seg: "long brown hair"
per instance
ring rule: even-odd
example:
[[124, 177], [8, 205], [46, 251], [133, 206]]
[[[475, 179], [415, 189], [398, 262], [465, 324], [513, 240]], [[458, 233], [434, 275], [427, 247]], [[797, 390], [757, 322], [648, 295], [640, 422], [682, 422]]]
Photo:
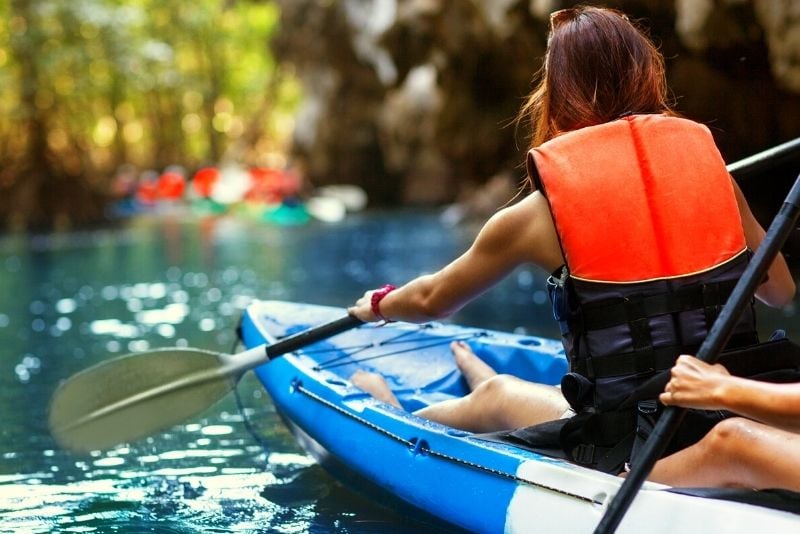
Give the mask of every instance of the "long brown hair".
[[532, 148], [561, 133], [614, 120], [627, 114], [644, 113], [659, 113], [674, 114], [669, 103], [663, 57], [645, 33], [622, 13], [612, 9], [584, 6], [554, 12], [551, 16], [551, 28], [544, 65], [539, 74], [539, 82], [520, 112], [519, 120], [530, 119]]

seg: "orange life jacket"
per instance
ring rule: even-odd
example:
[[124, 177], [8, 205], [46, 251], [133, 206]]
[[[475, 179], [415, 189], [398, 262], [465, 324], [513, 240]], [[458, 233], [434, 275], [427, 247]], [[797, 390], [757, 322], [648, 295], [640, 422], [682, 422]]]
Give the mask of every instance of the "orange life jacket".
[[571, 276], [579, 279], [610, 282], [631, 282], [684, 276], [704, 271], [728, 261], [746, 249], [745, 237], [729, 174], [709, 130], [703, 125], [684, 119], [659, 115], [637, 115], [563, 134], [531, 150], [542, 188], [548, 199]]
[[[559, 323], [571, 371], [562, 379], [561, 391], [579, 415], [558, 426], [558, 440], [568, 458], [585, 465], [615, 473], [630, 456], [638, 435], [645, 435], [641, 422], [658, 416], [657, 397], [678, 354], [696, 352], [749, 260], [744, 233], [731, 179], [708, 129], [689, 120], [658, 115], [637, 115], [563, 134], [528, 152], [528, 172], [536, 187], [547, 197], [566, 264], [547, 280], [554, 314]], [[727, 348], [757, 344], [753, 307], [741, 317]]]

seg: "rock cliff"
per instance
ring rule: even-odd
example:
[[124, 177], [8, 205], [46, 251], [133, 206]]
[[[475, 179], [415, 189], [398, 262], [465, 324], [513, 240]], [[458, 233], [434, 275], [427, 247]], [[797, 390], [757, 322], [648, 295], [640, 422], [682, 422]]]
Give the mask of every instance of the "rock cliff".
[[[520, 179], [527, 132], [515, 127], [513, 119], [542, 62], [549, 12], [574, 3], [553, 0], [282, 0], [282, 29], [273, 44], [280, 61], [293, 65], [304, 86], [305, 102], [297, 120], [294, 145], [295, 157], [315, 184], [346, 182], [362, 185], [375, 203], [443, 203], [503, 172]], [[727, 160], [732, 161], [800, 135], [800, 3], [790, 0], [622, 0], [603, 3], [620, 9], [643, 22], [668, 59], [668, 77], [681, 113], [710, 125]]]

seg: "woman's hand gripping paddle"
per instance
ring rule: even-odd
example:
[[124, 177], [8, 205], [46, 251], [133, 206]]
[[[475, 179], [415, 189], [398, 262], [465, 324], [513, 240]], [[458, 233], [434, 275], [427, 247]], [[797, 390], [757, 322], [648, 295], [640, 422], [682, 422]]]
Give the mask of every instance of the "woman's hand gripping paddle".
[[162, 349], [126, 355], [100, 363], [69, 378], [58, 387], [51, 400], [49, 419], [50, 431], [60, 446], [80, 453], [102, 449], [148, 436], [177, 424], [205, 410], [232, 390], [244, 372], [277, 357], [356, 327], [363, 322], [350, 315], [287, 337], [270, 346], [263, 345], [235, 355], [230, 355], [188, 348]]

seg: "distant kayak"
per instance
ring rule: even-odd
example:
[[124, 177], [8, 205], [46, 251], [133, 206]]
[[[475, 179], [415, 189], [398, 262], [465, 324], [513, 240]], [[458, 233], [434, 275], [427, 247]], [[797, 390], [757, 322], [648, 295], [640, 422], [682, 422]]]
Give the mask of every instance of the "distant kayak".
[[[363, 490], [376, 499], [415, 509], [448, 524], [475, 532], [593, 532], [622, 479], [507, 444], [484, 440], [478, 436], [414, 416], [411, 412], [433, 403], [466, 395], [469, 388], [454, 363], [449, 345], [452, 340], [467, 341], [476, 354], [498, 371], [549, 384], [558, 384], [567, 366], [560, 341], [446, 324], [417, 325], [397, 322], [380, 327], [368, 324], [276, 359], [255, 369], [258, 377], [298, 442], [336, 477]], [[793, 492], [710, 489], [706, 490], [674, 488], [646, 482], [621, 524], [618, 533], [705, 533], [800, 532], [800, 497]], [[346, 313], [339, 308], [275, 301], [250, 304], [243, 318], [241, 336], [248, 349], [339, 317]], [[352, 385], [347, 378], [360, 369], [383, 373], [405, 411], [379, 401]]]

